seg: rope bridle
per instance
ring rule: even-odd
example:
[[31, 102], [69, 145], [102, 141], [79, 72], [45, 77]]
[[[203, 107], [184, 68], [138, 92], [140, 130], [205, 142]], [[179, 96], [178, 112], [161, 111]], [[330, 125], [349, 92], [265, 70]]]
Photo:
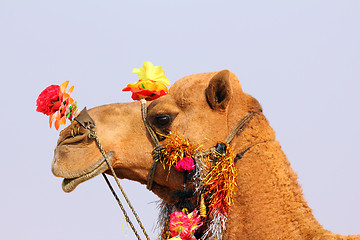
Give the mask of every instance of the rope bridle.
[[[149, 134], [152, 139], [155, 146], [153, 150], [153, 162], [151, 167], [149, 171], [147, 183], [147, 189], [150, 190], [152, 189], [153, 182], [156, 168], [158, 163], [158, 158], [159, 154], [158, 154], [162, 147], [162, 145], [160, 144], [156, 134], [149, 124], [147, 117], [147, 113], [146, 100], [141, 99], [141, 106], [142, 118], [145, 126]], [[245, 125], [256, 112], [250, 112], [242, 119], [230, 133], [224, 142], [229, 145], [236, 135]], [[205, 155], [210, 154], [209, 150], [204, 152]]]
[[[230, 158], [232, 150], [228, 147], [237, 134], [242, 130], [247, 122], [251, 119], [254, 114], [261, 112], [261, 110], [257, 112], [249, 112], [234, 128], [223, 142], [218, 142], [217, 145], [209, 150], [203, 151], [196, 150], [192, 158], [195, 166], [195, 171], [191, 174], [184, 171], [183, 180], [183, 190], [177, 190], [173, 193], [172, 197], [179, 200], [173, 205], [173, 210], [165, 213], [169, 218], [164, 221], [163, 229], [161, 234], [162, 238], [167, 239], [170, 233], [169, 223], [171, 217], [170, 213], [176, 209], [181, 209], [186, 211], [195, 208], [189, 199], [194, 196], [195, 192], [193, 189], [186, 190], [186, 182], [191, 178], [195, 183], [196, 192], [200, 195], [200, 214], [203, 220], [208, 216], [206, 212], [208, 207], [213, 210], [210, 210], [211, 220], [206, 231], [198, 232], [202, 239], [207, 239], [210, 235], [216, 239], [222, 239], [222, 235], [225, 228], [225, 224], [227, 217], [228, 206], [230, 206], [231, 201], [234, 190], [232, 182], [234, 178], [226, 178], [230, 172], [236, 179], [236, 171], [234, 168], [235, 163], [252, 147], [250, 147]], [[153, 162], [148, 174], [147, 189], [151, 190], [152, 188], [155, 173], [158, 162], [164, 163], [164, 150], [173, 145], [171, 138], [169, 146], [166, 142], [164, 146], [159, 142], [156, 134], [150, 125], [147, 119], [147, 109], [146, 102], [144, 99], [141, 104], [142, 119], [147, 130], [152, 139], [155, 146], [153, 150]], [[204, 203], [204, 195], [208, 198], [214, 197], [215, 201], [219, 201], [223, 195], [217, 194], [225, 190], [228, 194], [230, 201], [217, 210], [214, 210], [214, 206], [212, 202]], [[203, 158], [212, 161], [212, 167], [208, 170], [204, 171]], [[225, 182], [219, 184], [218, 179], [219, 173], [225, 175]], [[217, 186], [227, 186], [227, 190]], [[217, 189], [217, 191], [212, 193], [210, 189]], [[210, 182], [215, 184], [209, 188]], [[171, 159], [171, 153], [168, 153], [169, 159]], [[203, 165], [198, 171], [199, 164]], [[202, 176], [207, 171], [206, 177]], [[170, 168], [173, 165], [169, 165], [169, 174]], [[223, 170], [221, 166], [226, 166]], [[164, 212], [159, 215], [162, 216]], [[168, 136], [171, 137], [172, 133]]]
[[[140, 219], [125, 193], [110, 162], [107, 155], [102, 147], [96, 132], [92, 129], [95, 128], [95, 122], [90, 116], [85, 107], [82, 111], [75, 119], [81, 126], [90, 131], [88, 135], [89, 139], [94, 139], [110, 170], [123, 196], [132, 212], [135, 217], [147, 240], [151, 240], [150, 239]], [[110, 183], [110, 182], [104, 172], [102, 175], [121, 209], [124, 215], [126, 220], [129, 224], [132, 229], [138, 240], [142, 240], [141, 239], [130, 219], [124, 207]]]
[[[95, 122], [90, 116], [85, 107], [81, 112], [75, 119], [81, 126], [90, 131], [88, 135], [89, 139], [94, 139], [100, 151], [104, 158], [104, 160], [107, 164], [124, 198], [136, 219], [145, 236], [147, 240], [151, 240], [150, 239], [141, 221], [125, 193], [110, 162], [110, 161], [102, 146], [95, 130], [93, 130], [95, 127]], [[153, 150], [153, 162], [151, 167], [149, 171], [147, 183], [147, 189], [151, 190], [153, 185], [154, 177], [157, 165], [159, 161], [158, 160], [159, 153], [163, 147], [160, 143], [158, 139], [157, 135], [148, 122], [146, 100], [142, 99], [141, 102], [141, 107], [142, 119], [147, 130], [155, 146]], [[141, 239], [130, 219], [124, 207], [110, 183], [104, 172], [102, 174], [110, 190], [115, 198], [123, 213], [127, 222], [128, 222], [138, 240], [142, 240]], [[250, 112], [241, 120], [231, 132], [228, 136], [224, 142], [230, 144], [239, 131], [240, 131], [256, 112]], [[203, 155], [211, 154], [212, 150], [202, 152]]]

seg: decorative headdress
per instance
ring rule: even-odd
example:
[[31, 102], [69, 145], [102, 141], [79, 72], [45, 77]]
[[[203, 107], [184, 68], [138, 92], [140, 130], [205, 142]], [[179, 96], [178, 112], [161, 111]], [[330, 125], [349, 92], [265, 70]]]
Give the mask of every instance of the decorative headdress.
[[[201, 239], [221, 239], [225, 228], [225, 223], [228, 216], [228, 210], [233, 198], [236, 181], [236, 169], [234, 165], [234, 155], [226, 142], [219, 142], [211, 151], [201, 152], [199, 145], [193, 145], [187, 138], [181, 137], [174, 133], [171, 133], [165, 137], [164, 144], [158, 144], [156, 136], [153, 138], [157, 146], [154, 151], [154, 161], [162, 164], [164, 168], [168, 167], [170, 173], [172, 167], [179, 172], [183, 172], [183, 189], [175, 191], [173, 195], [179, 201], [172, 206], [164, 202], [160, 203], [160, 209], [159, 224], [163, 229], [160, 238], [163, 240], [167, 239], [174, 240], [195, 240], [196, 230], [206, 222], [207, 230], [202, 234], [200, 234]], [[163, 69], [159, 66], [154, 67], [150, 62], [145, 62], [142, 68], [133, 70], [133, 73], [138, 74], [139, 81], [128, 85], [122, 91], [132, 91], [132, 100], [138, 100], [142, 101], [143, 118], [150, 135], [156, 135], [147, 124], [145, 104], [146, 100], [151, 101], [167, 94], [168, 91], [166, 85], [170, 85], [169, 80], [165, 77]], [[196, 195], [200, 197], [199, 205], [200, 212], [194, 207], [190, 200]], [[190, 178], [194, 184], [197, 190], [190, 189], [186, 189], [186, 183]]]

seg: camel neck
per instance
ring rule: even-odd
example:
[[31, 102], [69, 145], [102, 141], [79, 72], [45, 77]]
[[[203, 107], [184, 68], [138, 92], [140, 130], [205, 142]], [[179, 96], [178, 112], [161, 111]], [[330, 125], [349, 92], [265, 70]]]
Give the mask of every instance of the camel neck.
[[[266, 124], [268, 128], [262, 130], [269, 135], [258, 140], [258, 143], [251, 146], [241, 159], [236, 162], [237, 172], [237, 190], [233, 205], [230, 209], [227, 225], [227, 233], [225, 239], [311, 239], [315, 236], [325, 231], [313, 216], [312, 211], [304, 199], [301, 188], [297, 180], [297, 176], [292, 169], [288, 160], [283, 152], [279, 143], [273, 139], [274, 135], [270, 126]], [[235, 142], [245, 141], [255, 135], [243, 133], [247, 136]], [[236, 150], [241, 151], [243, 144], [235, 144]], [[250, 126], [250, 131], [258, 131]], [[261, 126], [257, 122], [257, 126]]]

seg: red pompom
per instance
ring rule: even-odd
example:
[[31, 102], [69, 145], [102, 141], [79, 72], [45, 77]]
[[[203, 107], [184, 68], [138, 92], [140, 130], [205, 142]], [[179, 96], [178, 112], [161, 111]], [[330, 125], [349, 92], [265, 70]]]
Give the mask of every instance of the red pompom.
[[178, 161], [175, 167], [175, 170], [180, 172], [184, 172], [185, 171], [190, 172], [194, 171], [195, 168], [193, 159], [190, 157], [187, 156], [182, 159]]
[[42, 91], [38, 97], [36, 101], [36, 105], [37, 107], [36, 111], [43, 113], [47, 115], [50, 115], [54, 113], [60, 108], [61, 104], [61, 100], [59, 95], [60, 87], [59, 85], [51, 85]]

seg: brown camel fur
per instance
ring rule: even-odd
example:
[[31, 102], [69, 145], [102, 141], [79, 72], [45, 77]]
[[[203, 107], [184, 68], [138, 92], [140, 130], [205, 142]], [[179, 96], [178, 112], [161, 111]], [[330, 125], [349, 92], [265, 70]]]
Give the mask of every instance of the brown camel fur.
[[[341, 236], [327, 231], [317, 222], [303, 197], [302, 189], [298, 183], [297, 178], [279, 144], [275, 139], [275, 134], [265, 117], [261, 112], [261, 107], [257, 100], [242, 91], [239, 81], [233, 73], [227, 70], [217, 72], [197, 74], [185, 77], [177, 81], [171, 88], [168, 95], [155, 100], [148, 105], [148, 115], [150, 124], [156, 132], [165, 134], [171, 131], [187, 137], [194, 143], [200, 143], [206, 150], [215, 145], [217, 141], [225, 139], [238, 122], [250, 112], [257, 112], [230, 144], [234, 153], [239, 153], [250, 148], [236, 164], [238, 173], [236, 195], [230, 209], [224, 239], [347, 239], [360, 239], [360, 235], [354, 236]], [[89, 113], [96, 123], [96, 131], [103, 146], [109, 157], [118, 177], [133, 180], [145, 184], [152, 164], [152, 151], [154, 147], [141, 119], [140, 102], [120, 103], [101, 106], [91, 109]], [[81, 128], [78, 122], [74, 122], [61, 132], [55, 152], [52, 168], [54, 175], [64, 178], [63, 189], [67, 192], [72, 191], [79, 183], [108, 170], [103, 158], [95, 142], [87, 137], [88, 130]], [[168, 203], [173, 203], [172, 193], [181, 188], [183, 178], [181, 173], [172, 170], [167, 181], [167, 170], [158, 165], [154, 179], [153, 192]], [[71, 137], [71, 130], [80, 131], [75, 137]]]

